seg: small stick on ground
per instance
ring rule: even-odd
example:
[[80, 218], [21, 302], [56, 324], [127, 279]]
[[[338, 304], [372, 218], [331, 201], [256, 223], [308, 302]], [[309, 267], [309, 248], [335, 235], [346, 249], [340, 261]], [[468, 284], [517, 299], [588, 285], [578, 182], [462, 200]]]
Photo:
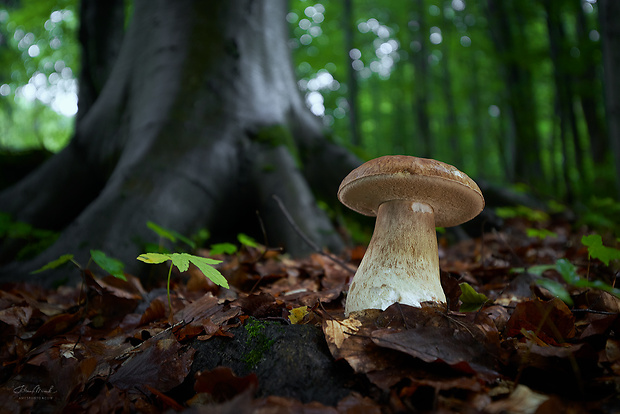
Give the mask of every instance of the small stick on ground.
[[306, 236], [296, 224], [279, 197], [276, 195], [272, 195], [273, 199], [277, 202], [286, 219], [295, 231], [302, 239], [302, 240], [318, 253], [326, 257], [339, 265], [346, 270], [354, 274], [357, 271], [350, 267], [343, 261], [333, 255], [327, 253], [320, 249], [320, 247]]

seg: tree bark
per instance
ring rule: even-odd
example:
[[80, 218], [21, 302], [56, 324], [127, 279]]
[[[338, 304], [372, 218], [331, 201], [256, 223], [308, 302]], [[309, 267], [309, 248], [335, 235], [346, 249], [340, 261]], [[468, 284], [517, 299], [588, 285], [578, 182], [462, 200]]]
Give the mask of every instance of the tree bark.
[[124, 27], [125, 13], [123, 0], [112, 0], [103, 2], [95, 0], [82, 0], [80, 7], [80, 20], [79, 39], [82, 46], [82, 70], [79, 81], [79, 106], [78, 117], [86, 114], [100, 93], [109, 77], [121, 47], [124, 33]]
[[[125, 263], [127, 271], [138, 275], [145, 268], [134, 258], [143, 251], [140, 243], [157, 241], [157, 236], [145, 226], [149, 220], [188, 236], [205, 227], [211, 231], [214, 241], [229, 239], [241, 231], [251, 233], [257, 226], [256, 210], [265, 224], [269, 245], [285, 247], [292, 255], [305, 255], [311, 251], [288, 224], [271, 195], [278, 195], [300, 228], [318, 244], [337, 252], [343, 246], [325, 213], [317, 208], [313, 193], [334, 200], [340, 180], [360, 162], [347, 151], [327, 141], [322, 134], [320, 122], [307, 110], [297, 89], [287, 44], [286, 1], [260, 2], [249, 0], [203, 2], [198, 0], [166, 1], [135, 1], [133, 18], [107, 82], [87, 112], [78, 117], [75, 136], [69, 146], [28, 177], [0, 194], [1, 209], [37, 226], [63, 229], [57, 243], [30, 261], [8, 263], [0, 272], [0, 280], [12, 280], [64, 254], [73, 252], [80, 263], [87, 264], [90, 249], [100, 249]], [[41, 276], [46, 283], [67, 274], [53, 273]]]

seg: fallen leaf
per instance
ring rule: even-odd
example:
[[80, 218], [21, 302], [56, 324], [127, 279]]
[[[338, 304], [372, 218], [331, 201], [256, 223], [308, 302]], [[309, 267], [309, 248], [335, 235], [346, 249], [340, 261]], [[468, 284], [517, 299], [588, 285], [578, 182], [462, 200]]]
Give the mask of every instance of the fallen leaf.
[[308, 311], [308, 306], [302, 306], [300, 307], [294, 308], [289, 311], [289, 315], [288, 317], [292, 325], [293, 324], [299, 324], [309, 312]]
[[12, 326], [19, 327], [25, 327], [29, 322], [33, 312], [32, 308], [29, 306], [16, 306], [11, 308], [0, 310], [0, 321]]
[[148, 385], [163, 392], [168, 391], [182, 383], [189, 372], [195, 351], [192, 347], [183, 347], [170, 332], [162, 337], [155, 337], [148, 340], [127, 360], [123, 364], [115, 373], [110, 376], [110, 382], [121, 389], [143, 388]]
[[550, 397], [535, 392], [526, 386], [519, 384], [510, 394], [508, 398], [493, 402], [485, 408], [485, 412], [492, 414], [506, 413], [523, 414], [531, 414], [535, 413], [539, 406], [545, 402]]
[[522, 330], [534, 332], [538, 338], [549, 344], [558, 345], [575, 336], [575, 319], [572, 313], [565, 303], [559, 299], [556, 298], [549, 301], [544, 301], [537, 299], [519, 303], [516, 307], [511, 317], [507, 323], [505, 335], [508, 337], [514, 337], [522, 335]]

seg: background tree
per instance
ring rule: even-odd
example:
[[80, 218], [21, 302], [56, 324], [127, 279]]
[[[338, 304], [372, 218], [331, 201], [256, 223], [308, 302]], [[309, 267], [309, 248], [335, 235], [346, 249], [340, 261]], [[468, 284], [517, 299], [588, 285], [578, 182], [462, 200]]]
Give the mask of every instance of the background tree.
[[[299, 227], [320, 245], [338, 251], [343, 245], [324, 212], [318, 209], [313, 193], [334, 196], [341, 178], [359, 162], [346, 151], [324, 139], [318, 120], [307, 110], [298, 92], [287, 45], [286, 5], [284, 1], [257, 2], [135, 1], [133, 17], [118, 49], [119, 25], [123, 23], [121, 2], [99, 5], [96, 1], [84, 0], [80, 14], [86, 23], [95, 15], [104, 14], [107, 24], [81, 30], [81, 39], [85, 47], [84, 113], [78, 114], [75, 135], [68, 146], [27, 177], [0, 194], [0, 206], [18, 220], [63, 231], [51, 247], [31, 261], [8, 263], [2, 274], [8, 279], [68, 252], [76, 253], [79, 261], [86, 263], [89, 249], [99, 248], [129, 264], [129, 271], [135, 270], [135, 258], [142, 250], [136, 239], [146, 241], [153, 238], [145, 224], [150, 221], [188, 235], [206, 226], [215, 237], [258, 228], [257, 210], [264, 224], [270, 245], [284, 245], [291, 254], [303, 255], [311, 251], [287, 223], [272, 195], [279, 196]], [[115, 60], [111, 66], [98, 64]], [[11, 253], [10, 243], [3, 251]]]

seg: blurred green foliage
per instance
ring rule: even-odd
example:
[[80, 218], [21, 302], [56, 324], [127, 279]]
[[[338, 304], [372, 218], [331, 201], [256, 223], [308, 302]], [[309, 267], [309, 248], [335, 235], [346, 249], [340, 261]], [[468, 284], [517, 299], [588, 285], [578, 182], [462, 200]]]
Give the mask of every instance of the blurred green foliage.
[[76, 0], [43, 1], [39, 0], [21, 0], [14, 8], [0, 6], [0, 150], [11, 151], [35, 148], [44, 148], [56, 152], [66, 145], [73, 131], [73, 120], [71, 116], [77, 109], [77, 82], [76, 77], [79, 72], [79, 45], [77, 41], [77, 30], [79, 25]]

